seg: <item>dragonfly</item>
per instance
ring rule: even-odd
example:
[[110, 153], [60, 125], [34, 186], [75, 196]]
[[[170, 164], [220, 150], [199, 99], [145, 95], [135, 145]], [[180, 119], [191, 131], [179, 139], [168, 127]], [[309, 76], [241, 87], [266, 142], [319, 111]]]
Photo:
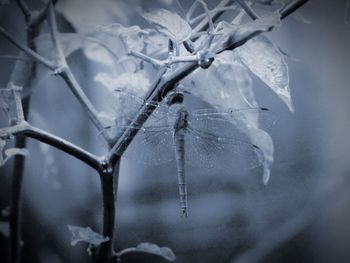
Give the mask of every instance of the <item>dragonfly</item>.
[[[133, 129], [138, 129], [138, 133], [124, 153], [124, 157], [148, 164], [158, 165], [172, 161], [176, 162], [177, 169], [178, 189], [182, 213], [186, 218], [188, 213], [187, 188], [185, 168], [185, 163], [209, 169], [223, 169], [227, 172], [241, 165], [242, 161], [247, 163], [247, 168], [255, 168], [262, 164], [262, 155], [257, 146], [252, 144], [247, 136], [237, 129], [232, 123], [248, 115], [258, 118], [261, 115], [266, 113], [269, 109], [256, 107], [240, 109], [231, 109], [223, 112], [219, 112], [214, 109], [205, 109], [189, 110], [183, 105], [184, 97], [184, 93], [179, 91], [175, 91], [167, 96], [164, 103], [156, 105], [156, 110], [151, 114], [143, 125], [137, 123], [132, 126]], [[142, 99], [134, 95], [132, 102], [138, 104], [146, 102]], [[223, 163], [222, 160], [228, 157], [230, 161]]]

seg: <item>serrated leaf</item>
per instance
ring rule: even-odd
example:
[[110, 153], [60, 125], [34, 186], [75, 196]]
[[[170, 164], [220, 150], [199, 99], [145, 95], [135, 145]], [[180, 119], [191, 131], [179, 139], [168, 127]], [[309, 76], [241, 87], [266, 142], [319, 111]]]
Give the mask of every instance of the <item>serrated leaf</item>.
[[179, 42], [182, 42], [186, 40], [190, 37], [192, 30], [189, 24], [177, 14], [164, 9], [158, 8], [160, 9], [154, 9], [147, 13], [144, 13], [143, 16], [146, 20], [156, 28], [159, 32], [164, 34], [168, 36], [169, 38], [174, 39]]
[[145, 243], [141, 243], [136, 247], [136, 251], [149, 253], [152, 254], [160, 256], [169, 261], [175, 261], [176, 257], [172, 250], [170, 248], [166, 247], [160, 247], [157, 245], [152, 243], [144, 242]]
[[291, 98], [289, 84], [289, 78], [288, 67], [279, 49], [265, 36], [258, 36], [248, 41], [248, 42], [244, 45], [236, 49], [242, 61], [249, 69], [272, 89], [285, 103], [293, 113], [293, 108]]
[[74, 246], [79, 242], [84, 242], [90, 244], [94, 246], [98, 246], [102, 243], [109, 241], [109, 237], [105, 237], [100, 234], [95, 232], [89, 227], [84, 227], [86, 228], [76, 226], [68, 225], [68, 228], [72, 235], [71, 244], [73, 246]]

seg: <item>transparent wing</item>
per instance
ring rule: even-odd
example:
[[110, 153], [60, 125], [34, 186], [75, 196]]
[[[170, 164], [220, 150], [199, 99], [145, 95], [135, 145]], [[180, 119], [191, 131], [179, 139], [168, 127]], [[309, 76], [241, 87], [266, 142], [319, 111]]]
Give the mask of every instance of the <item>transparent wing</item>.
[[126, 158], [147, 164], [152, 165], [158, 165], [166, 163], [174, 160], [174, 151], [172, 137], [172, 130], [168, 127], [152, 127], [148, 126], [147, 128], [141, 129], [139, 130], [137, 135], [129, 146], [124, 154]]
[[262, 161], [258, 153], [259, 149], [251, 143], [246, 135], [241, 132], [230, 123], [212, 119], [212, 120], [206, 122], [202, 121], [194, 121], [193, 119], [186, 130], [185, 141], [185, 161], [191, 165], [203, 167], [210, 169], [215, 169], [227, 171], [231, 173], [238, 172], [243, 170], [255, 168], [261, 165]]
[[215, 122], [225, 122], [239, 125], [239, 123], [244, 123], [253, 125], [257, 125], [264, 130], [268, 129], [276, 123], [276, 119], [273, 115], [268, 109], [256, 107], [256, 108], [231, 109], [224, 111], [219, 112], [214, 109], [204, 109], [194, 110], [190, 112], [190, 120], [195, 121], [201, 121], [203, 125], [211, 125]]

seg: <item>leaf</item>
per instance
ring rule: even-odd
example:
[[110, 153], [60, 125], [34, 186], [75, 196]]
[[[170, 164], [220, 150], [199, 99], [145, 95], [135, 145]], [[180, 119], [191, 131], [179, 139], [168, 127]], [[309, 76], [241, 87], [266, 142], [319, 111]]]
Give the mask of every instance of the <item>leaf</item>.
[[[96, 75], [95, 81], [100, 82], [105, 89], [106, 87], [107, 95], [106, 101], [109, 109], [99, 115], [109, 128], [108, 129], [112, 136], [116, 136], [118, 132], [121, 132], [120, 127], [127, 125], [129, 120], [133, 118], [139, 109], [140, 102], [147, 92], [150, 86], [150, 82], [144, 71], [139, 71], [135, 73], [124, 73], [114, 77], [106, 73], [101, 72]], [[125, 94], [137, 94], [133, 96], [125, 96]], [[137, 103], [135, 103], [134, 99], [138, 99]]]
[[12, 125], [21, 121], [23, 117], [22, 110], [21, 94], [22, 88], [13, 84], [11, 81], [8, 85], [8, 87], [4, 89], [0, 89], [0, 108], [5, 114], [6, 115], [10, 125]]
[[280, 51], [269, 39], [264, 36], [257, 36], [249, 41], [244, 45], [236, 49], [237, 50], [241, 60], [249, 69], [272, 89], [285, 103], [288, 106], [289, 110], [293, 112], [293, 108], [291, 98], [289, 84], [289, 78], [288, 67]]
[[10, 148], [5, 150], [5, 155], [6, 153], [7, 158], [10, 158], [14, 156], [15, 155], [20, 155], [28, 157], [29, 155], [29, 153], [27, 149], [23, 148]]
[[[29, 153], [27, 149], [13, 148], [9, 148], [4, 151], [4, 149], [6, 145], [6, 141], [2, 139], [0, 139], [0, 167], [6, 164], [6, 163], [9, 159], [15, 155], [20, 155], [28, 157], [29, 155]], [[5, 154], [5, 158], [3, 154], [3, 152]]]
[[147, 34], [147, 32], [143, 30], [138, 26], [125, 27], [118, 23], [109, 24], [109, 25], [98, 27], [97, 31], [103, 32], [111, 35], [115, 37], [120, 37], [125, 45], [127, 50], [130, 49], [137, 51], [141, 51], [144, 47], [144, 43], [141, 35], [143, 34]]
[[159, 247], [159, 246], [152, 243], [144, 242], [145, 243], [140, 243], [136, 248], [137, 251], [145, 252], [160, 256], [164, 258], [169, 261], [175, 261], [176, 257], [171, 249], [167, 247]]
[[[190, 90], [192, 94], [207, 102], [220, 112], [229, 110], [233, 108], [238, 109], [253, 107], [258, 107], [258, 103], [255, 99], [251, 78], [246, 68], [241, 62], [237, 53], [238, 52], [226, 51], [217, 56], [211, 67], [205, 70], [201, 69], [197, 69], [194, 73], [181, 82], [186, 87]], [[252, 144], [259, 148], [255, 151], [264, 166], [263, 182], [267, 183], [270, 175], [270, 171], [273, 161], [273, 155], [274, 149], [271, 137], [266, 132], [261, 129], [261, 123], [258, 115], [253, 115], [248, 112], [242, 112], [241, 118], [229, 119], [240, 131], [247, 135]]]
[[157, 8], [159, 9], [154, 9], [147, 13], [144, 13], [143, 16], [146, 20], [156, 28], [159, 32], [164, 34], [170, 38], [175, 40], [179, 42], [182, 42], [186, 40], [190, 37], [192, 30], [189, 24], [177, 14], [169, 11], [165, 9]]
[[216, 28], [216, 34], [225, 36], [217, 38], [219, 42], [217, 45], [216, 49], [220, 47], [221, 48], [229, 43], [229, 44], [238, 43], [246, 40], [246, 38], [251, 36], [252, 34], [256, 33], [269, 31], [272, 27], [276, 27], [281, 25], [280, 16], [279, 14], [273, 13], [273, 14], [258, 19], [252, 22], [244, 24], [237, 25], [228, 23], [229, 22], [223, 21], [219, 22]]
[[[83, 47], [83, 40], [81, 36], [75, 33], [62, 33], [60, 34], [59, 35], [59, 41], [61, 45], [64, 55], [68, 58], [69, 56]], [[47, 58], [51, 59], [56, 58], [56, 49], [55, 51], [51, 38], [52, 37], [48, 34], [43, 34], [41, 35], [40, 35], [34, 40], [38, 50], [40, 54]]]
[[90, 244], [94, 246], [98, 246], [102, 243], [109, 241], [109, 237], [105, 237], [100, 234], [95, 232], [89, 227], [84, 227], [86, 228], [81, 227], [68, 225], [69, 232], [70, 230], [72, 234], [71, 245], [74, 246], [79, 242], [85, 242]]
[[10, 233], [10, 229], [9, 224], [8, 222], [0, 222], [0, 233], [6, 237], [9, 237]]
[[58, 1], [57, 6], [57, 11], [61, 13], [70, 23], [78, 33], [86, 33], [92, 30], [90, 29], [97, 25], [103, 25], [113, 23], [114, 21], [118, 21], [123, 24], [131, 24], [133, 19], [141, 12], [141, 4], [142, 0], [125, 1], [105, 0], [75, 0], [73, 1]]

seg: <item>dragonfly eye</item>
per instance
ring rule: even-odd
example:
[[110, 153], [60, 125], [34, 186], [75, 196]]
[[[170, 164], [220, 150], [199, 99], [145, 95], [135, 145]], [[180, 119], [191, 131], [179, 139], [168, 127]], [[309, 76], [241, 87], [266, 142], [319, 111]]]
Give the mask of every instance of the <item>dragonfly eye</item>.
[[169, 105], [178, 104], [179, 104], [183, 103], [184, 99], [184, 95], [181, 93], [176, 93], [172, 94], [168, 102]]

